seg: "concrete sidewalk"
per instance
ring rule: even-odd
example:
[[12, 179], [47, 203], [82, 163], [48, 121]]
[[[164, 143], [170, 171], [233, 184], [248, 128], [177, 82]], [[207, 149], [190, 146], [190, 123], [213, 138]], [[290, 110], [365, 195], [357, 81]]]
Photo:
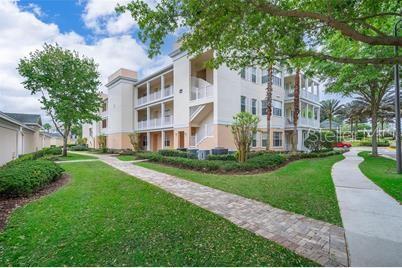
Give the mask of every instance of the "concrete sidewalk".
[[345, 154], [346, 159], [337, 163], [333, 166], [332, 175], [335, 185], [343, 223], [345, 230], [351, 266], [402, 266], [402, 206], [396, 201], [370, 180], [361, 172], [358, 166], [364, 159], [356, 155], [360, 150], [354, 147], [351, 151]]

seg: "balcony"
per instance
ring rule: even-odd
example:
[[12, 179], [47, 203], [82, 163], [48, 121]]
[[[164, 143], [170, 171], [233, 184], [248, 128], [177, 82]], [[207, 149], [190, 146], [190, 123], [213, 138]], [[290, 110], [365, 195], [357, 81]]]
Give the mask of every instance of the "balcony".
[[[303, 90], [301, 90], [300, 93], [300, 98], [302, 98], [316, 102], [319, 102], [319, 96], [307, 91]], [[290, 90], [288, 89], [285, 90], [286, 98], [287, 99], [293, 99], [294, 95], [294, 92], [292, 87]]]
[[[320, 128], [320, 123], [319, 121], [312, 118], [308, 118], [300, 117], [298, 121], [298, 127], [302, 127], [317, 128], [317, 129]], [[292, 120], [288, 118], [286, 120], [286, 128], [292, 128], [293, 126], [293, 120]]]
[[138, 121], [137, 125], [137, 129], [140, 130], [146, 130], [151, 129], [164, 128], [173, 127], [173, 115], [165, 115], [163, 121], [160, 117], [149, 119], [151, 120], [146, 120]]
[[154, 102], [160, 100], [174, 96], [173, 95], [173, 86], [168, 86], [170, 87], [167, 87], [162, 90], [160, 90], [150, 93], [149, 96], [144, 96], [137, 99], [137, 106], [144, 105], [148, 103]]
[[203, 99], [212, 97], [213, 95], [213, 85], [206, 81], [202, 79], [196, 77], [192, 77], [191, 80], [191, 90], [190, 99], [191, 101]]

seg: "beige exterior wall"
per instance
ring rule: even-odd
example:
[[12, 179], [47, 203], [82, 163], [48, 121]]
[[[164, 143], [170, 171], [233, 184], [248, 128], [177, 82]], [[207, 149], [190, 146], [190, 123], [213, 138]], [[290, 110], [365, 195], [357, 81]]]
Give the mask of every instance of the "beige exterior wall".
[[18, 127], [13, 127], [8, 125], [2, 124], [0, 126], [0, 146], [1, 150], [0, 157], [0, 166], [11, 160], [15, 159], [18, 155], [18, 146], [17, 141], [19, 133]]
[[129, 137], [129, 133], [113, 133], [115, 134], [111, 134], [107, 135], [107, 140], [106, 144], [107, 148], [114, 149], [132, 149], [132, 145], [131, 145]]

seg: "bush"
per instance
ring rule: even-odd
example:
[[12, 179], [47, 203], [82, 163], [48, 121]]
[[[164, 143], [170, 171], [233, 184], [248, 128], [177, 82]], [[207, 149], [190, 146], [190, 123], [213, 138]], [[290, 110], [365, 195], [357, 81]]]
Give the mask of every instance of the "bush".
[[63, 169], [52, 161], [42, 160], [28, 160], [4, 166], [0, 170], [0, 196], [6, 196], [8, 197], [29, 195], [59, 177], [62, 173]]
[[309, 131], [308, 135], [304, 142], [305, 147], [314, 152], [319, 151], [323, 149], [329, 149], [333, 147], [336, 141], [336, 134], [332, 131]]
[[[377, 146], [380, 147], [386, 147], [390, 146], [390, 144], [389, 140], [381, 140], [377, 141]], [[372, 141], [370, 140], [360, 141], [360, 146], [372, 146]]]
[[163, 150], [159, 150], [158, 153], [163, 156], [174, 157], [178, 157], [187, 158], [189, 157], [189, 153], [187, 152], [177, 150], [167, 149], [161, 149]]
[[234, 154], [230, 154], [214, 155], [210, 155], [212, 154], [208, 155], [207, 160], [212, 160], [229, 161], [235, 161], [237, 160]]
[[44, 155], [61, 155], [62, 153], [62, 148], [60, 147], [48, 147], [50, 148], [45, 148], [40, 151], [42, 151]]
[[72, 151], [88, 151], [88, 149], [87, 145], [73, 145], [75, 146], [71, 146], [69, 149]]

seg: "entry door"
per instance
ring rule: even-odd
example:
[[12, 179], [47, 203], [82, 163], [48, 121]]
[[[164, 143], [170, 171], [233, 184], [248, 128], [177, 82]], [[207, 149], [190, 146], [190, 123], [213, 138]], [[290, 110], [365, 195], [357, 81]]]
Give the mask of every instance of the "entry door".
[[179, 131], [179, 148], [184, 148], [184, 131]]

